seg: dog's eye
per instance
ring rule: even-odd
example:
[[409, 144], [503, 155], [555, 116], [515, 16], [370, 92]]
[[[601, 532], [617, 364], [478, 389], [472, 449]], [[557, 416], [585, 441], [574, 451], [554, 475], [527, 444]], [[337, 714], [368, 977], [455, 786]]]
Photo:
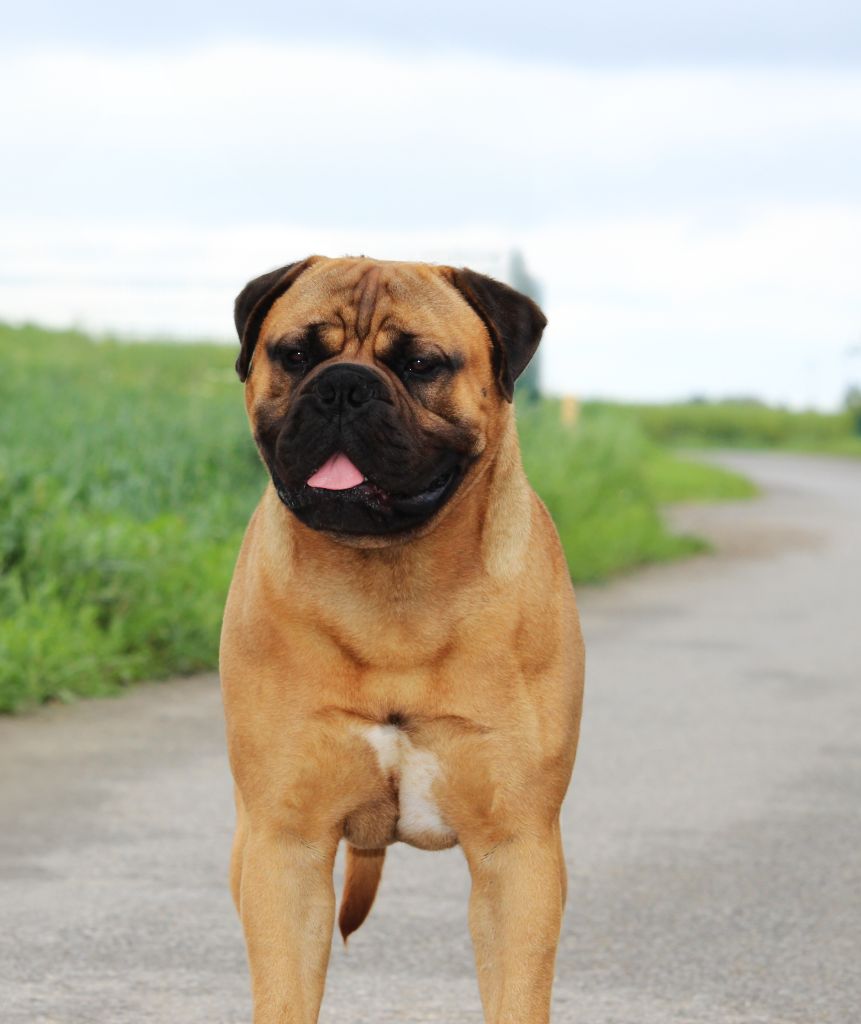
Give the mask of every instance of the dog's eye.
[[308, 359], [306, 350], [297, 346], [282, 348], [279, 352], [280, 359], [284, 366], [288, 368], [295, 367], [302, 367], [307, 363]]
[[424, 376], [429, 374], [438, 367], [439, 363], [425, 357], [417, 357], [409, 360], [404, 367], [406, 373], [416, 376]]

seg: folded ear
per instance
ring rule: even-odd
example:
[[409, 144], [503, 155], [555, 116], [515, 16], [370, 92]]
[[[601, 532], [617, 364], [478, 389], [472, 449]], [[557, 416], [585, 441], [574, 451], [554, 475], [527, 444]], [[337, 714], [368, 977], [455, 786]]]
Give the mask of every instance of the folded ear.
[[449, 279], [483, 321], [491, 338], [494, 372], [501, 391], [507, 401], [512, 401], [515, 382], [534, 355], [547, 322], [545, 315], [533, 300], [505, 284], [465, 268], [451, 268]]
[[287, 265], [255, 278], [246, 285], [236, 298], [234, 306], [234, 320], [241, 345], [240, 352], [235, 365], [236, 371], [241, 381], [246, 381], [249, 372], [260, 329], [267, 314], [276, 300], [287, 291], [296, 279], [310, 264], [312, 258]]

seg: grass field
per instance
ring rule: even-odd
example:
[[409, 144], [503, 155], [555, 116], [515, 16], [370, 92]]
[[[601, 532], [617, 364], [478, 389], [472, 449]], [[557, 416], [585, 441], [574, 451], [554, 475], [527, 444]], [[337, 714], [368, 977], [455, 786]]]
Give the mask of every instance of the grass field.
[[709, 447], [777, 448], [844, 455], [861, 455], [861, 412], [822, 413], [813, 411], [795, 412], [786, 409], [769, 407], [755, 402], [696, 402], [655, 405], [597, 406], [632, 418], [649, 438], [662, 445], [689, 447]]
[[[248, 432], [231, 349], [223, 346], [94, 342], [76, 333], [0, 327], [0, 704], [6, 712], [54, 698], [110, 693], [132, 681], [213, 667], [224, 596], [244, 526], [266, 480]], [[677, 460], [649, 441], [636, 419], [609, 408], [586, 408], [576, 429], [561, 426], [557, 405], [546, 402], [519, 410], [524, 456], [531, 479], [556, 518], [575, 581], [594, 581], [643, 562], [676, 557], [701, 548], [699, 541], [671, 536], [660, 518], [661, 501], [742, 495], [747, 483], [730, 473]]]
[[753, 497], [757, 493], [754, 485], [743, 476], [688, 457], [681, 457], [663, 448], [652, 445], [643, 466], [646, 481], [651, 492], [660, 504], [684, 502], [736, 500]]

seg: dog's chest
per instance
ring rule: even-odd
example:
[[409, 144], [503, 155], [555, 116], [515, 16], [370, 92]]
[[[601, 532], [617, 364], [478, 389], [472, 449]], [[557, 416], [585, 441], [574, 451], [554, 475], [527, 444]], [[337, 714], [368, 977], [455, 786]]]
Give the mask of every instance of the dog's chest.
[[451, 846], [456, 842], [456, 835], [444, 821], [436, 802], [434, 791], [440, 780], [443, 769], [433, 751], [416, 746], [402, 728], [389, 724], [362, 726], [362, 736], [373, 749], [380, 770], [392, 787], [397, 803], [397, 815], [394, 838], [424, 848], [436, 849]]

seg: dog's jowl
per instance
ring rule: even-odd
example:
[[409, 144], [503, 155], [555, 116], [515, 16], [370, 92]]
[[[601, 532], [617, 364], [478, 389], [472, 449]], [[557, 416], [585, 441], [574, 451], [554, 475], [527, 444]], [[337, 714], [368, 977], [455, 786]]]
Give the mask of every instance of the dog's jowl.
[[318, 1018], [335, 919], [332, 869], [339, 841], [347, 843], [346, 881], [338, 921], [345, 938], [362, 923], [374, 899], [387, 846], [399, 840], [431, 851], [460, 844], [472, 875], [469, 917], [485, 1019], [496, 1024], [540, 1024], [549, 1021], [551, 986], [567, 885], [558, 816], [574, 764], [582, 696], [584, 655], [573, 591], [555, 528], [522, 470], [512, 401], [514, 384], [538, 345], [546, 319], [533, 301], [502, 284], [467, 270], [416, 264], [313, 257], [253, 279], [235, 301], [241, 348], [236, 363], [255, 440], [271, 479], [246, 532], [227, 603], [221, 644], [221, 673], [237, 814], [230, 883], [247, 941], [256, 1024], [313, 1024]]

